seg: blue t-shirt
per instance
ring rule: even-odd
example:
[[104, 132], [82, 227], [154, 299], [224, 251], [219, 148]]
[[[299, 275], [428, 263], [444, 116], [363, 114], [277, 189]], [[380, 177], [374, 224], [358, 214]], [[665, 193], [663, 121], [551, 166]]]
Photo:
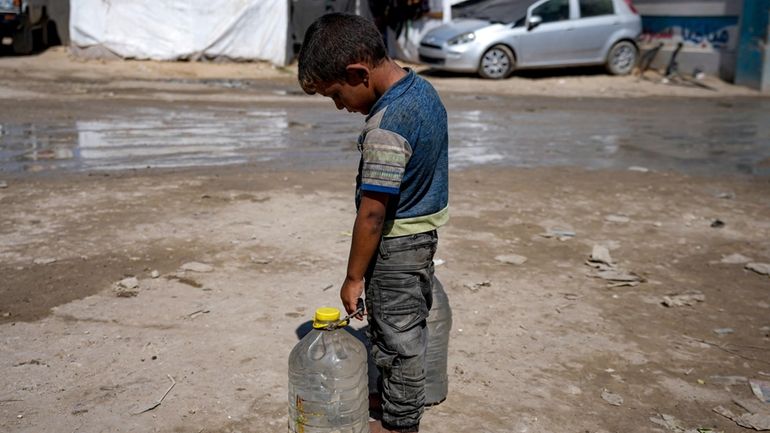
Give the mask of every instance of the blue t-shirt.
[[409, 69], [407, 75], [386, 91], [374, 105], [366, 119], [366, 124], [358, 140], [358, 146], [361, 156], [356, 185], [356, 205], [360, 204], [361, 191], [385, 192], [392, 195], [388, 205], [383, 236], [392, 237], [419, 233], [434, 230], [448, 221], [448, 139], [446, 111], [436, 91], [428, 82]]

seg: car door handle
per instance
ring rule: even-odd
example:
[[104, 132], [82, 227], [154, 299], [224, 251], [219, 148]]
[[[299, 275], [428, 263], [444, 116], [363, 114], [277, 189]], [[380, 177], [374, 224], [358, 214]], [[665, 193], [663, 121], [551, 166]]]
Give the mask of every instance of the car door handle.
[[574, 27], [570, 27], [565, 29], [567, 31], [573, 31], [574, 29]]

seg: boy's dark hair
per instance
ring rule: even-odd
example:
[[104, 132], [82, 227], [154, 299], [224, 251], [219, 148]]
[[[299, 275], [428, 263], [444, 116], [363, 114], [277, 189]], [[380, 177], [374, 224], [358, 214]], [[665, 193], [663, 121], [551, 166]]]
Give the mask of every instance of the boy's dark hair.
[[317, 83], [330, 83], [344, 81], [346, 76], [346, 67], [351, 64], [358, 63], [364, 63], [373, 67], [379, 65], [387, 56], [382, 37], [374, 23], [367, 19], [356, 15], [337, 13], [331, 13], [323, 16], [317, 20], [307, 29], [298, 58], [298, 80], [304, 91], [309, 94], [315, 94]]

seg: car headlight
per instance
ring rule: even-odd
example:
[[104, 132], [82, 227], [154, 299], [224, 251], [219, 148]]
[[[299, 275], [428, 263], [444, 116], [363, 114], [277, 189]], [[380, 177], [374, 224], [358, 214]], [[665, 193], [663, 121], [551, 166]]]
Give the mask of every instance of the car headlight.
[[472, 32], [466, 32], [447, 41], [448, 45], [457, 45], [469, 43], [475, 40], [475, 34]]

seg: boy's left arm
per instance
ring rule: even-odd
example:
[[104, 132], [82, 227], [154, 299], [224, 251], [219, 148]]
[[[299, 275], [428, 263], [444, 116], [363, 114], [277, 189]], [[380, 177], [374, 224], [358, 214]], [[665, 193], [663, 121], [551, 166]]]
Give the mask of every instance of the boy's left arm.
[[[340, 296], [345, 309], [348, 315], [357, 309], [357, 300], [362, 296], [364, 289], [364, 276], [379, 244], [386, 215], [387, 204], [389, 199], [389, 194], [385, 193], [366, 191], [362, 191], [361, 200], [354, 225], [346, 277], [340, 291]], [[364, 318], [362, 314], [355, 316], [360, 320]]]

